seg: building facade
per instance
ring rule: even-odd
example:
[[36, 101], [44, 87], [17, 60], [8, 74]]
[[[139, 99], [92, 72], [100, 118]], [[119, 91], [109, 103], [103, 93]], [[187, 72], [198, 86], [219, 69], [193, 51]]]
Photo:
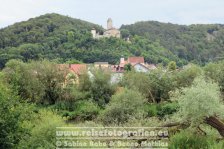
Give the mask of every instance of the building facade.
[[107, 30], [102, 34], [104, 35], [100, 35], [96, 30], [96, 29], [93, 28], [91, 31], [92, 35], [94, 39], [105, 38], [113, 37], [118, 38], [122, 37], [121, 36], [121, 34], [119, 30], [113, 27], [113, 22], [111, 18], [110, 17], [107, 21]]

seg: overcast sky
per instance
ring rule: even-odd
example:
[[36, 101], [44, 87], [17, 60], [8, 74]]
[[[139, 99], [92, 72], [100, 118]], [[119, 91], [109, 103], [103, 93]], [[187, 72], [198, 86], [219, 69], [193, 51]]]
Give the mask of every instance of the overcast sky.
[[179, 24], [186, 24], [209, 23], [220, 23], [224, 24], [224, 0], [0, 0], [0, 28], [5, 27], [19, 21], [24, 21], [31, 18], [48, 13], [52, 13], [53, 12], [81, 19], [95, 23], [101, 25], [105, 27], [107, 18], [112, 17], [115, 27], [119, 27], [123, 24], [131, 24], [139, 21], [154, 20], [164, 22], [169, 22]]

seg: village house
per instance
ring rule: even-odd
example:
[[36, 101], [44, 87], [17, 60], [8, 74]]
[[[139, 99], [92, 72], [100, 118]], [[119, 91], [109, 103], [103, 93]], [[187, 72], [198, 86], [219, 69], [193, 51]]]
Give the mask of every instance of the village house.
[[70, 78], [72, 79], [70, 80], [74, 82], [72, 83], [79, 84], [79, 77], [86, 72], [87, 72], [87, 65], [85, 64], [69, 64], [70, 75], [74, 75], [74, 78]]
[[69, 84], [79, 84], [79, 78], [83, 73], [88, 72], [87, 65], [85, 64], [59, 64], [59, 66], [60, 70], [61, 70], [65, 71], [64, 78], [65, 76], [65, 81], [63, 85], [64, 86], [68, 85]]
[[145, 66], [146, 65], [139, 63], [137, 63], [133, 65], [134, 70], [138, 72], [145, 72], [145, 73], [149, 71], [149, 68]]
[[133, 69], [137, 72], [142, 72], [146, 73], [150, 71], [151, 70], [157, 69], [155, 68], [157, 67], [153, 64], [151, 64], [145, 63], [144, 58], [145, 57], [128, 57], [128, 58], [126, 61], [124, 57], [120, 58], [120, 63], [117, 65], [111, 65], [111, 69], [112, 73], [111, 82], [116, 83], [120, 81], [121, 81], [121, 80], [123, 76], [123, 74], [125, 70], [125, 65], [130, 64]]
[[96, 68], [108, 69], [109, 67], [109, 63], [107, 62], [95, 62], [94, 65], [95, 69]]
[[156, 69], [156, 66], [154, 64], [150, 64], [146, 63], [145, 64], [144, 57], [128, 57], [128, 58], [126, 61], [125, 58], [122, 57], [120, 60], [120, 61], [119, 65], [112, 65], [112, 71], [115, 72], [121, 73], [125, 71], [124, 70], [125, 65], [130, 64], [135, 71], [140, 72], [149, 72], [151, 70]]

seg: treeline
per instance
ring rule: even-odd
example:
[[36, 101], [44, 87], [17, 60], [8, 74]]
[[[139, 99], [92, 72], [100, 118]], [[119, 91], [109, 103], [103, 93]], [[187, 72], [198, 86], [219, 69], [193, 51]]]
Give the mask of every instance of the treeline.
[[134, 24], [130, 25], [123, 25], [121, 28], [126, 34], [132, 36], [136, 35], [144, 37], [150, 41], [153, 42], [157, 41], [160, 45], [167, 49], [171, 52], [176, 55], [181, 59], [185, 59], [186, 61], [190, 61], [198, 64], [203, 65], [208, 62], [220, 60], [224, 56], [223, 54], [224, 48], [223, 50], [224, 40], [224, 26], [220, 24], [200, 25], [188, 25], [190, 26], [183, 25], [179, 25], [168, 23], [162, 23], [154, 21], [148, 21], [144, 22], [138, 22]]

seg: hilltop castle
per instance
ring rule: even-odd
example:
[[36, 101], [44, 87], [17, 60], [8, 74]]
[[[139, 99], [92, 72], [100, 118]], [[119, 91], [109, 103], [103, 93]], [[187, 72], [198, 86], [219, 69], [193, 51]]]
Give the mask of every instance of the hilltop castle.
[[93, 38], [97, 39], [102, 38], [109, 37], [113, 37], [120, 38], [121, 36], [120, 31], [117, 29], [113, 27], [113, 22], [111, 18], [110, 17], [107, 21], [107, 30], [102, 34], [104, 35], [99, 35], [101, 34], [97, 33], [96, 29], [93, 28], [91, 31]]

